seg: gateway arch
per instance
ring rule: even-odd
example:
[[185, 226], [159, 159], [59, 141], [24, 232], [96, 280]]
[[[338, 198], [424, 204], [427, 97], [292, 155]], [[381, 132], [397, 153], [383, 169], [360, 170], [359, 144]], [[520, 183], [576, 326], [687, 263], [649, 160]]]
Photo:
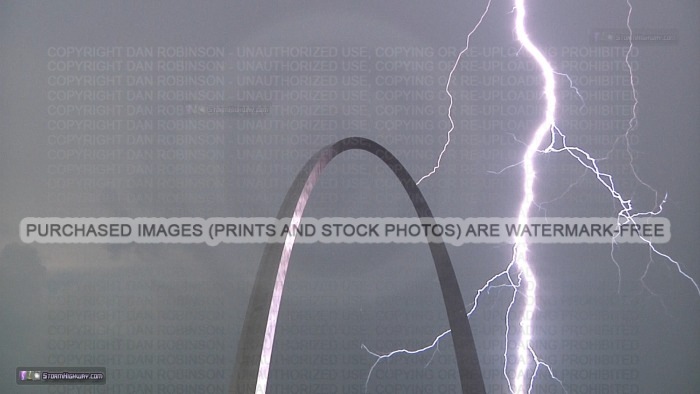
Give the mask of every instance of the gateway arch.
[[[246, 314], [238, 347], [233, 380], [229, 391], [233, 394], [265, 394], [266, 390], [277, 321], [285, 280], [294, 243], [294, 234], [290, 232], [283, 243], [268, 243], [262, 256]], [[311, 193], [323, 170], [330, 161], [344, 151], [357, 149], [366, 151], [378, 157], [391, 169], [403, 186], [423, 224], [435, 224], [433, 215], [424, 197], [405, 167], [388, 151], [376, 142], [365, 138], [351, 137], [326, 146], [312, 156], [299, 173], [290, 188], [277, 215], [278, 219], [291, 218], [292, 224], [299, 224]], [[483, 394], [485, 389], [475, 345], [458, 282], [445, 245], [441, 242], [430, 242], [429, 246], [433, 259], [442, 293], [452, 337], [463, 394]]]

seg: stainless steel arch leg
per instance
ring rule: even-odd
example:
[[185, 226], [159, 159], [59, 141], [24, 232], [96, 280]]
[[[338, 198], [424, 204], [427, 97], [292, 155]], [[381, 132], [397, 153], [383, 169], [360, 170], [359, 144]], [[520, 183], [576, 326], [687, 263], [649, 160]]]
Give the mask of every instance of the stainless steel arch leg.
[[[234, 394], [265, 394], [273, 346], [277, 320], [285, 279], [295, 238], [289, 235], [284, 243], [269, 243], [264, 250], [248, 307], [238, 348], [233, 381], [229, 391]], [[391, 169], [403, 186], [411, 201], [419, 218], [425, 223], [434, 223], [434, 217], [420, 190], [404, 166], [385, 148], [373, 141], [353, 136], [323, 148], [312, 157], [301, 170], [290, 188], [278, 213], [277, 218], [292, 218], [292, 223], [300, 221], [305, 207], [313, 188], [326, 165], [339, 154], [347, 150], [360, 149], [377, 156]], [[437, 273], [450, 326], [463, 394], [483, 394], [485, 389], [475, 345], [458, 282], [444, 243], [433, 242], [429, 245]]]

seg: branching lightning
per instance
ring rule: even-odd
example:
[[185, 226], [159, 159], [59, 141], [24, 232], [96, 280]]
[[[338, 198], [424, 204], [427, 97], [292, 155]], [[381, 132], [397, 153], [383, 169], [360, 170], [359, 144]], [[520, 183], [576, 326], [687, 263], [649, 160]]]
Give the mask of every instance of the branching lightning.
[[[546, 103], [544, 119], [535, 132], [525, 152], [523, 160], [523, 173], [524, 179], [523, 196], [518, 215], [518, 224], [527, 224], [530, 210], [534, 200], [534, 192], [535, 170], [534, 159], [539, 147], [554, 125], [554, 119], [556, 107], [555, 84], [554, 71], [545, 57], [529, 38], [525, 26], [525, 13], [524, 0], [515, 0], [515, 6], [516, 10], [515, 27], [517, 38], [525, 50], [533, 57], [540, 67], [544, 81], [544, 92]], [[532, 321], [536, 305], [536, 278], [529, 264], [527, 255], [528, 245], [525, 236], [520, 235], [515, 238], [514, 255], [513, 259], [521, 280], [514, 295], [521, 292], [526, 300], [520, 323], [520, 338], [517, 344], [516, 354], [517, 360], [515, 375], [511, 390], [517, 394], [524, 393], [526, 373], [529, 367], [532, 335]], [[513, 304], [512, 302], [508, 310], [508, 315]]]
[[[522, 199], [518, 211], [518, 224], [527, 224], [533, 206], [543, 209], [535, 202], [534, 189], [536, 175], [535, 160], [538, 155], [550, 153], [567, 153], [583, 167], [582, 175], [558, 197], [550, 202], [560, 199], [586, 176], [591, 173], [620, 207], [617, 217], [618, 226], [661, 214], [667, 195], [659, 202], [659, 193], [641, 178], [634, 167], [634, 157], [630, 142], [630, 135], [638, 126], [637, 108], [639, 103], [636, 80], [630, 58], [633, 48], [633, 38], [631, 21], [633, 8], [629, 0], [625, 0], [628, 8], [626, 23], [629, 36], [628, 48], [625, 57], [633, 101], [627, 129], [617, 138], [606, 157], [596, 159], [580, 147], [568, 145], [565, 134], [557, 127], [555, 117], [557, 105], [555, 75], [564, 76], [585, 107], [585, 102], [569, 75], [555, 71], [548, 60], [529, 38], [526, 27], [526, 10], [524, 0], [514, 0], [513, 12], [515, 16], [514, 35], [520, 46], [518, 53], [523, 50], [536, 62], [541, 72], [545, 105], [543, 120], [532, 133], [527, 143], [514, 138], [525, 146], [525, 153], [520, 161], [493, 173], [497, 174], [522, 165], [523, 173]], [[566, 392], [565, 383], [556, 377], [551, 367], [538, 356], [531, 343], [534, 333], [533, 319], [537, 304], [537, 280], [528, 259], [528, 244], [525, 236], [514, 237], [512, 259], [505, 269], [492, 277], [476, 292], [468, 316], [472, 315], [478, 307], [480, 297], [494, 288], [504, 287], [513, 288], [513, 295], [505, 315], [505, 343], [503, 373], [511, 393], [518, 394], [531, 393], [539, 371], [544, 369]], [[599, 162], [606, 160], [621, 141], [626, 149], [629, 166], [633, 175], [639, 183], [655, 194], [654, 208], [645, 212], [636, 212], [633, 208], [631, 199], [623, 196], [616, 187], [612, 175], [601, 170]], [[462, 56], [469, 49], [470, 39], [482, 23], [492, 4], [489, 0], [477, 23], [467, 36], [466, 46], [459, 54], [449, 74], [445, 90], [449, 98], [448, 116], [450, 123], [446, 141], [432, 170], [418, 180], [418, 184], [436, 173], [451, 141], [451, 135], [455, 127], [452, 117], [453, 97], [450, 91], [451, 80]], [[377, 359], [369, 370], [365, 386], [366, 391], [373, 372], [381, 361], [399, 354], [417, 354], [432, 350], [436, 352], [441, 339], [450, 333], [449, 329], [437, 336], [430, 345], [414, 350], [400, 349], [384, 354], [371, 351], [363, 343], [362, 348]], [[690, 281], [700, 296], [700, 285], [683, 270], [680, 263], [661, 251], [650, 241], [640, 236], [649, 249], [650, 258], [641, 280], [645, 288], [644, 280], [655, 255], [665, 260], [676, 268], [679, 274]], [[618, 293], [621, 285], [621, 268], [615, 257], [616, 240], [612, 238], [610, 256], [618, 271]], [[511, 310], [522, 303], [517, 330], [511, 328]], [[514, 350], [509, 348], [509, 340], [513, 331], [518, 335]], [[546, 147], [542, 148], [548, 135], [549, 141]]]
[[470, 43], [471, 37], [477, 30], [482, 23], [490, 8], [492, 0], [488, 0], [487, 4], [478, 21], [473, 28], [468, 34], [466, 38], [466, 43], [464, 48], [458, 55], [452, 68], [449, 73], [445, 88], [445, 91], [449, 98], [448, 114], [447, 113], [450, 124], [450, 128], [447, 132], [447, 139], [439, 155], [436, 163], [434, 167], [430, 172], [419, 179], [416, 183], [418, 185], [425, 179], [436, 173], [440, 166], [443, 157], [451, 141], [451, 134], [455, 128], [455, 124], [452, 117], [453, 97], [449, 89], [453, 75], [463, 55], [468, 51]]

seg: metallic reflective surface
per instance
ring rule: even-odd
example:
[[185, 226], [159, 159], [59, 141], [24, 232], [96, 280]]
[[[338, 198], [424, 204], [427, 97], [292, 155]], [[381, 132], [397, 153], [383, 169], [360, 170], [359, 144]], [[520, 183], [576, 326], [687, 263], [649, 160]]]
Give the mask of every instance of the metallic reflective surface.
[[[291, 231], [283, 243], [269, 243], [264, 250], [249, 303], [238, 347], [233, 381], [229, 393], [242, 394], [251, 393], [264, 394], [266, 390], [278, 314], [285, 280], [295, 236]], [[364, 138], [352, 137], [337, 142], [322, 149], [313, 156], [301, 170], [290, 188], [278, 213], [277, 218], [291, 218], [292, 224], [299, 224], [312, 190], [326, 165], [341, 152], [355, 149], [364, 150], [380, 158], [394, 173], [405, 189], [422, 223], [434, 223], [433, 215], [417, 185], [403, 165], [385, 148], [373, 141]], [[444, 243], [429, 243], [439, 281], [451, 331], [462, 390], [466, 394], [486, 393], [474, 342], [458, 282]]]

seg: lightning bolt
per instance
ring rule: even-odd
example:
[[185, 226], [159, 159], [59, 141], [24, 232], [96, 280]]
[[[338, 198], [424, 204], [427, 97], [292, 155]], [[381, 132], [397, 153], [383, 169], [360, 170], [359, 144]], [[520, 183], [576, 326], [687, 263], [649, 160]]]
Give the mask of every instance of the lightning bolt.
[[416, 183], [418, 185], [425, 179], [429, 178], [431, 175], [435, 174], [440, 167], [443, 156], [447, 150], [448, 147], [451, 142], [451, 134], [455, 128], [455, 124], [452, 117], [453, 97], [449, 89], [453, 75], [463, 55], [468, 51], [470, 43], [471, 37], [478, 29], [482, 23], [490, 8], [492, 0], [488, 0], [487, 4], [478, 21], [467, 35], [465, 47], [458, 55], [451, 70], [450, 70], [446, 84], [445, 89], [444, 89], [449, 98], [449, 103], [447, 115], [450, 123], [450, 127], [447, 132], [447, 139], [441, 151], [438, 156], [437, 162], [431, 171], [419, 179]]
[[[555, 71], [548, 60], [529, 38], [525, 24], [526, 12], [524, 0], [514, 0], [515, 25], [514, 29], [515, 37], [525, 51], [532, 57], [539, 67], [543, 81], [543, 95], [545, 102], [544, 118], [532, 134], [529, 143], [520, 142], [526, 146], [522, 160], [494, 173], [498, 174], [517, 166], [522, 166], [523, 172], [522, 198], [517, 217], [518, 225], [527, 225], [533, 205], [541, 208], [534, 200], [534, 188], [536, 175], [535, 160], [538, 155], [550, 153], [569, 153], [584, 169], [583, 174], [558, 197], [550, 202], [560, 199], [587, 175], [591, 173], [621, 208], [617, 215], [617, 227], [661, 214], [667, 195], [658, 203], [658, 192], [640, 178], [635, 168], [630, 136], [638, 124], [637, 108], [639, 103], [636, 84], [630, 57], [634, 47], [631, 20], [633, 8], [629, 0], [625, 0], [628, 8], [626, 22], [629, 38], [625, 61], [628, 70], [633, 102], [627, 129], [616, 140], [607, 155], [602, 158], [595, 158], [581, 148], [567, 144], [566, 135], [556, 126], [555, 117], [557, 105], [555, 75], [566, 77], [571, 87], [585, 107], [585, 102], [569, 75]], [[492, 277], [477, 291], [467, 316], [471, 316], [477, 309], [480, 297], [494, 288], [507, 287], [513, 289], [513, 295], [505, 315], [505, 342], [503, 374], [512, 394], [530, 393], [540, 370], [544, 370], [566, 391], [564, 383], [555, 376], [551, 367], [539, 357], [532, 346], [534, 314], [537, 307], [537, 281], [528, 258], [528, 239], [523, 235], [514, 237], [512, 258], [506, 269]], [[637, 181], [655, 194], [655, 207], [647, 212], [634, 212], [631, 199], [625, 197], [617, 190], [612, 175], [601, 170], [598, 162], [606, 160], [621, 141], [624, 145], [630, 169]], [[463, 54], [468, 50], [471, 37], [482, 23], [492, 4], [489, 0], [477, 23], [467, 36], [465, 48], [460, 52], [449, 74], [445, 90], [449, 98], [448, 117], [450, 124], [446, 141], [432, 170], [418, 180], [418, 184], [436, 173], [451, 141], [451, 135], [455, 127], [452, 117], [453, 97], [449, 90], [452, 77]], [[415, 350], [401, 349], [384, 354], [373, 352], [363, 344], [362, 349], [377, 358], [369, 371], [365, 384], [366, 392], [373, 371], [381, 361], [399, 354], [413, 355], [431, 350], [437, 352], [440, 340], [449, 334], [449, 329], [436, 337], [431, 344]], [[680, 263], [658, 249], [651, 241], [639, 236], [649, 248], [650, 258], [641, 279], [642, 284], [651, 294], [655, 294], [643, 283], [655, 255], [663, 258], [691, 283], [700, 296], [700, 287], [694, 279], [684, 271]], [[514, 372], [509, 375], [509, 340], [512, 330], [519, 334], [515, 348]], [[516, 331], [511, 328], [511, 314], [517, 303], [524, 303]], [[621, 285], [621, 268], [615, 257], [616, 241], [614, 237], [611, 241], [611, 259], [618, 271], [618, 293]], [[549, 143], [544, 149], [540, 149], [549, 135]]]
[[[554, 126], [556, 105], [555, 84], [554, 70], [543, 54], [532, 42], [529, 38], [525, 26], [525, 11], [524, 0], [515, 0], [515, 30], [517, 38], [523, 47], [537, 63], [541, 70], [544, 81], [544, 94], [546, 105], [544, 119], [535, 131], [531, 140], [526, 149], [522, 162], [524, 179], [523, 196], [518, 215], [518, 225], [524, 225], [528, 223], [529, 215], [534, 199], [535, 165], [534, 160], [546, 136], [551, 135], [551, 131]], [[536, 306], [536, 292], [537, 282], [528, 260], [528, 246], [526, 237], [519, 235], [515, 237], [513, 261], [519, 273], [520, 281], [515, 289], [513, 301], [518, 293], [522, 293], [525, 303], [520, 322], [520, 337], [517, 344], [516, 353], [517, 361], [514, 382], [508, 382], [512, 392], [519, 394], [524, 393], [525, 385], [525, 379], [530, 363], [533, 316]], [[510, 303], [507, 316], [515, 302]], [[506, 355], [508, 350], [506, 346]]]
[[[505, 271], [493, 277], [478, 291], [473, 303], [474, 307], [469, 314], [473, 312], [478, 304], [478, 298], [486, 289], [490, 288], [492, 282], [503, 275], [507, 276], [511, 287], [516, 291], [506, 313], [506, 349], [504, 353], [504, 373], [511, 391], [517, 394], [524, 393], [526, 376], [530, 362], [530, 358], [534, 358], [536, 365], [532, 378], [533, 380], [538, 368], [543, 365], [551, 372], [551, 368], [539, 360], [531, 346], [533, 317], [536, 306], [536, 293], [537, 281], [528, 261], [528, 244], [525, 236], [519, 235], [514, 238], [513, 258]], [[515, 34], [522, 47], [539, 64], [544, 82], [544, 93], [546, 104], [544, 119], [535, 131], [521, 162], [524, 174], [523, 197], [518, 214], [517, 225], [527, 225], [530, 210], [534, 202], [535, 156], [540, 152], [539, 148], [555, 126], [554, 119], [556, 109], [555, 80], [555, 71], [542, 53], [529, 39], [525, 25], [525, 8], [523, 0], [515, 0], [514, 9], [515, 13]], [[525, 302], [520, 321], [520, 336], [516, 350], [517, 362], [513, 381], [509, 378], [506, 370], [508, 363], [508, 342], [510, 313], [520, 292]], [[478, 22], [467, 37], [467, 45], [460, 53], [449, 75], [445, 90], [450, 98], [448, 116], [451, 126], [447, 133], [447, 140], [438, 157], [437, 163], [429, 173], [420, 178], [417, 184], [434, 174], [439, 168], [443, 156], [447, 149], [454, 126], [451, 111], [453, 104], [453, 98], [449, 90], [451, 79], [462, 55], [467, 51], [471, 36], [478, 28], [488, 11], [492, 1], [489, 1]], [[423, 351], [434, 346], [435, 342], [432, 346], [414, 351], [401, 350], [378, 357], [372, 368], [382, 359], [397, 353], [410, 353]], [[511, 270], [514, 266], [518, 272], [517, 284], [512, 278]], [[572, 88], [574, 83], [569, 79]]]

